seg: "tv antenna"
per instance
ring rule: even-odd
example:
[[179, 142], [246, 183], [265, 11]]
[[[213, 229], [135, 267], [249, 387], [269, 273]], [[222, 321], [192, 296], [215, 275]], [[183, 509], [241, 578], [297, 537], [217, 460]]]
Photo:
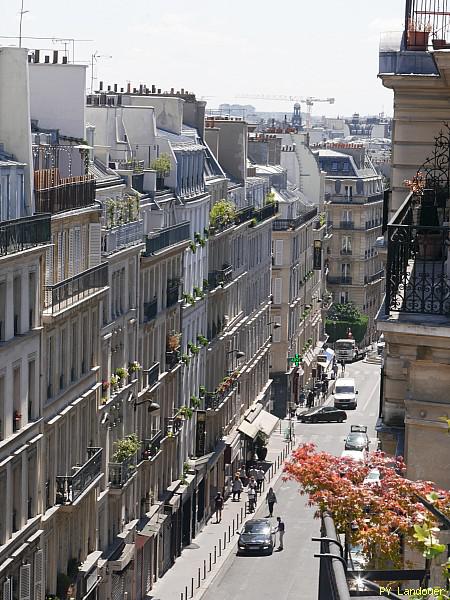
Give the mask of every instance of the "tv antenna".
[[24, 10], [24, 0], [21, 0], [21, 5], [19, 25], [19, 48], [21, 48], [22, 38], [22, 27], [23, 15], [30, 12], [29, 10]]
[[95, 81], [94, 72], [94, 66], [98, 61], [98, 59], [106, 58], [107, 59], [112, 59], [113, 57], [109, 55], [100, 55], [96, 50], [91, 56], [91, 89], [90, 87], [91, 94], [93, 94], [94, 88], [94, 79]]

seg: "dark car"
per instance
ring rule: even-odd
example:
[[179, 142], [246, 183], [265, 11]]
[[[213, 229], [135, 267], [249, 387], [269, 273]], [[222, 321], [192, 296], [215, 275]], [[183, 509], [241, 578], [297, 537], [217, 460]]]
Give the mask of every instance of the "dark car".
[[345, 439], [345, 450], [356, 450], [358, 451], [369, 450], [370, 441], [367, 435], [367, 433], [363, 432], [351, 432]]
[[304, 423], [331, 422], [334, 421], [341, 423], [347, 419], [347, 415], [345, 411], [340, 409], [335, 408], [330, 406], [319, 407], [313, 408], [298, 416], [298, 420]]
[[238, 554], [243, 554], [249, 552], [262, 552], [269, 555], [272, 554], [274, 546], [274, 539], [276, 528], [274, 528], [268, 519], [253, 519], [246, 522], [242, 530], [239, 534], [238, 547]]

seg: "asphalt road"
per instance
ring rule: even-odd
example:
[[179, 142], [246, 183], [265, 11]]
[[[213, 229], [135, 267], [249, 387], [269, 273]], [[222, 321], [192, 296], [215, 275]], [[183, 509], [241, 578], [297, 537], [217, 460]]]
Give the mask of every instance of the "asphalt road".
[[[305, 506], [305, 497], [299, 496], [297, 483], [280, 481], [275, 490], [278, 502], [275, 506], [274, 515], [281, 515], [286, 525], [283, 552], [274, 552], [272, 556], [237, 556], [233, 553], [218, 573], [202, 600], [268, 599], [285, 600], [313, 600], [317, 599], [318, 573], [319, 563], [312, 555], [319, 550], [319, 543], [311, 541], [311, 537], [319, 537], [319, 521], [314, 519], [314, 509]], [[333, 423], [311, 424], [295, 423], [296, 444], [312, 441], [321, 449], [339, 456], [343, 450], [343, 440], [349, 430], [351, 424], [367, 424], [369, 437], [373, 440], [371, 449], [376, 450], [375, 432], [374, 428], [378, 414], [380, 366], [361, 362], [346, 366], [346, 376], [356, 378], [358, 392], [358, 408], [354, 411], [347, 411], [347, 421], [342, 424]], [[257, 517], [265, 517], [267, 511], [263, 508], [257, 513]]]

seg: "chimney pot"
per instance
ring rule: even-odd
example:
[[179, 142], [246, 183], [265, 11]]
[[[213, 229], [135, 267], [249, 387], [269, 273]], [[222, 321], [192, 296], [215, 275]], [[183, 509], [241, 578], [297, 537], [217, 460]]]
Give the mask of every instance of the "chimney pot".
[[122, 86], [120, 89], [121, 94], [122, 93], [124, 92], [124, 88]]
[[137, 89], [135, 88], [133, 88], [133, 94], [137, 93]]
[[55, 50], [53, 52], [53, 64], [57, 64], [58, 62], [58, 52], [59, 51]]
[[170, 93], [173, 94], [174, 94], [174, 90], [173, 86], [170, 90]]
[[68, 64], [68, 60], [67, 56], [63, 56], [62, 60], [62, 64], [64, 64], [64, 65]]
[[156, 92], [156, 86], [154, 85], [152, 85], [151, 91], [152, 89], [152, 94], [155, 94]]
[[139, 92], [142, 96], [143, 90], [143, 86], [144, 85], [140, 84], [139, 88]]
[[34, 51], [34, 63], [39, 63], [40, 59], [40, 49], [39, 51], [38, 49]]
[[116, 84], [114, 84], [114, 92], [117, 92], [118, 90], [118, 85]]
[[184, 88], [181, 88], [181, 94], [184, 95]]
[[161, 90], [162, 89], [158, 88], [157, 93], [160, 94], [161, 94]]
[[111, 91], [111, 87], [109, 84], [107, 87], [107, 91], [110, 92]]
[[127, 83], [127, 93], [131, 93], [131, 84], [129, 83]]
[[103, 81], [100, 81], [99, 84], [99, 90], [102, 91], [103, 89]]
[[49, 64], [50, 62], [50, 56], [46, 55], [45, 54], [44, 60], [45, 64]]

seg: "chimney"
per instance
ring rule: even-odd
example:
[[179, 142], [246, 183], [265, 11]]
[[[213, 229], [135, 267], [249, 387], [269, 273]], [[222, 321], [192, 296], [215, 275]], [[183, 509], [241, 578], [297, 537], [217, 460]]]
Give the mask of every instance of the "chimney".
[[57, 64], [58, 62], [58, 52], [59, 51], [55, 50], [53, 52], [53, 64]]
[[111, 87], [109, 84], [107, 87], [107, 91], [110, 92], [111, 91]]
[[68, 65], [68, 60], [67, 56], [64, 56], [62, 59], [62, 64], [66, 65], [67, 63]]
[[34, 51], [34, 63], [39, 63], [40, 59], [40, 49], [39, 51], [38, 49]]
[[127, 92], [128, 94], [131, 93], [131, 85], [128, 81], [127, 86]]
[[139, 94], [142, 95], [143, 93], [143, 86], [144, 85], [140, 84], [139, 89]]
[[117, 92], [118, 90], [118, 85], [116, 84], [114, 84], [114, 92]]
[[99, 84], [99, 91], [102, 91], [103, 89], [103, 81], [100, 81]]
[[184, 95], [184, 88], [181, 88], [181, 95]]
[[158, 89], [157, 92], [159, 94], [161, 94], [161, 89]]
[[136, 94], [137, 93], [137, 89], [135, 88], [133, 88], [133, 94]]
[[174, 90], [173, 86], [170, 90], [170, 93], [173, 94], [174, 94]]
[[45, 55], [44, 59], [44, 63], [46, 64], [50, 64], [50, 56], [46, 55]]
[[156, 92], [156, 86], [154, 85], [152, 85], [152, 94], [155, 94]]
[[120, 93], [124, 93], [124, 89], [122, 86], [120, 89]]

